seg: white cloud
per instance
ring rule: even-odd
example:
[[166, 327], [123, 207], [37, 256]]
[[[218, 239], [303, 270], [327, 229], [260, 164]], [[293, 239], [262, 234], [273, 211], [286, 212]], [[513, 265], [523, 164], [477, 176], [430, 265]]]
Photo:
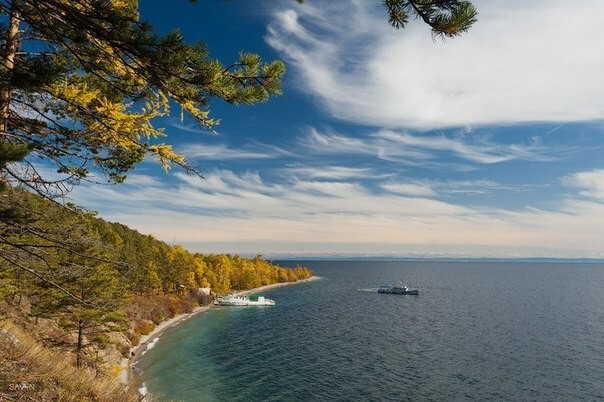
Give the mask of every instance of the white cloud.
[[[177, 181], [171, 185], [143, 177], [118, 187], [80, 186], [72, 193], [76, 201], [101, 212], [102, 216], [125, 223], [145, 233], [152, 233], [161, 239], [192, 244], [255, 244], [258, 252], [294, 251], [314, 243], [336, 252], [362, 252], [366, 250], [407, 250], [414, 248], [443, 255], [452, 250], [467, 250], [466, 256], [535, 256], [604, 256], [601, 246], [601, 235], [604, 224], [604, 203], [573, 197], [559, 200], [556, 208], [545, 209], [527, 208], [511, 210], [482, 206], [469, 207], [434, 199], [457, 188], [477, 192], [482, 185], [488, 191], [505, 190], [505, 186], [490, 181], [454, 182], [423, 181], [381, 184], [388, 191], [380, 193], [372, 192], [366, 185], [356, 182], [296, 180], [277, 184], [268, 183], [256, 172], [235, 173], [228, 171], [215, 171], [203, 183], [184, 175], [176, 175]], [[572, 175], [579, 189], [601, 188], [601, 172]]]
[[320, 100], [334, 116], [349, 121], [384, 127], [425, 129], [471, 125], [510, 124], [520, 122], [571, 122], [604, 119], [604, 80], [600, 79], [604, 64], [604, 37], [601, 33], [601, 17], [604, 13], [604, 2], [592, 0], [577, 0], [570, 3], [560, 0], [543, 0], [475, 1], [480, 13], [478, 21], [472, 29], [461, 37], [445, 41], [433, 41], [428, 28], [419, 21], [411, 21], [405, 30], [394, 30], [387, 25], [384, 11], [380, 3], [358, 0], [344, 0], [335, 2], [312, 2], [274, 12], [266, 38], [269, 44], [283, 55], [298, 74], [302, 88]]
[[431, 186], [427, 185], [423, 185], [414, 183], [403, 183], [401, 184], [387, 184], [381, 185], [384, 189], [391, 192], [413, 197], [431, 197], [436, 196], [436, 193]]
[[270, 159], [291, 154], [288, 152], [279, 148], [271, 146], [259, 146], [247, 148], [231, 148], [226, 145], [211, 145], [195, 143], [179, 145], [178, 152], [183, 154], [192, 159], [198, 158], [208, 160], [263, 159]]
[[156, 186], [161, 185], [160, 181], [157, 177], [148, 175], [140, 174], [134, 174], [136, 175], [131, 175], [127, 177], [128, 184], [132, 185], [149, 186]]
[[599, 201], [604, 202], [604, 169], [597, 169], [590, 171], [576, 173], [572, 175], [564, 177], [561, 181], [567, 186], [579, 189], [581, 195]]
[[461, 181], [421, 180], [409, 180], [402, 182], [390, 182], [379, 185], [386, 191], [413, 197], [427, 197], [432, 198], [445, 196], [462, 195], [478, 195], [489, 194], [503, 191], [516, 193], [533, 191], [544, 186], [528, 185], [507, 185], [488, 180]]
[[515, 185], [503, 184], [488, 180], [477, 180], [473, 181], [436, 181], [429, 183], [439, 194], [450, 195], [462, 194], [471, 195], [488, 194], [502, 191], [516, 193], [534, 191], [547, 186], [543, 185]]
[[379, 174], [372, 169], [368, 168], [359, 168], [340, 166], [323, 166], [319, 167], [307, 166], [293, 166], [280, 170], [283, 174], [306, 179], [323, 179], [340, 180], [351, 179], [374, 178], [383, 178], [389, 176]]
[[514, 160], [547, 161], [555, 160], [556, 149], [550, 148], [540, 145], [526, 145], [516, 144], [508, 145], [492, 142], [489, 137], [476, 135], [451, 138], [443, 135], [433, 136], [422, 136], [401, 132], [383, 130], [361, 138], [352, 137], [333, 132], [320, 133], [316, 128], [310, 128], [306, 136], [300, 139], [300, 145], [310, 150], [317, 155], [357, 155], [374, 156], [384, 160], [401, 163], [412, 166], [433, 167], [443, 167], [443, 163], [434, 161], [446, 154], [449, 158], [454, 157], [471, 163], [482, 164], [494, 164]]
[[365, 193], [363, 187], [357, 184], [351, 183], [320, 181], [299, 181], [294, 183], [291, 189], [303, 196], [315, 196], [324, 197], [322, 196], [348, 199]]

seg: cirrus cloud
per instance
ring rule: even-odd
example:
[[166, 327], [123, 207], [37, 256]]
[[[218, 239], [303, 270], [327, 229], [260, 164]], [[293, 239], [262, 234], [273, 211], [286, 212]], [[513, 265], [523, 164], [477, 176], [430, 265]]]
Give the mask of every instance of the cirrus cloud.
[[[441, 198], [456, 189], [471, 190], [470, 195], [481, 192], [481, 187], [490, 192], [510, 192], [510, 187], [489, 181], [460, 182], [424, 181], [393, 183], [389, 179], [373, 182], [385, 191], [372, 191], [371, 186], [358, 182], [289, 180], [276, 184], [268, 182], [257, 172], [213, 171], [204, 183], [183, 174], [175, 175], [176, 181], [170, 184], [158, 182], [144, 175], [122, 185], [118, 192], [115, 187], [80, 186], [73, 193], [75, 200], [100, 211], [102, 216], [125, 223], [147, 233], [153, 233], [163, 240], [182, 242], [197, 250], [211, 243], [214, 250], [238, 252], [252, 244], [256, 252], [272, 254], [330, 250], [332, 254], [352, 254], [372, 249], [383, 254], [398, 250], [398, 255], [408, 255], [405, 250], [423, 250], [425, 256], [431, 252], [447, 255], [516, 257], [542, 256], [556, 257], [604, 257], [599, 235], [604, 224], [604, 203], [594, 199], [600, 196], [603, 172], [580, 172], [565, 179], [577, 184], [578, 192], [556, 200], [555, 206], [540, 208], [525, 206], [505, 209], [484, 205], [465, 206]], [[590, 195], [591, 199], [581, 198], [582, 193]]]
[[597, 50], [604, 47], [604, 37], [601, 33], [601, 17], [604, 13], [604, 2], [589, 0], [566, 1], [558, 0], [513, 0], [502, 2], [479, 0], [475, 1], [480, 13], [478, 21], [472, 29], [461, 37], [446, 41], [433, 41], [426, 25], [411, 22], [403, 32], [392, 29], [385, 23], [384, 11], [379, 3], [359, 0], [345, 0], [336, 2], [317, 2], [299, 7], [282, 9], [274, 13], [266, 37], [267, 42], [285, 57], [298, 73], [302, 89], [315, 96], [333, 116], [348, 121], [383, 127], [425, 129], [470, 125], [511, 124], [521, 122], [572, 122], [604, 119], [604, 81], [600, 79], [604, 64], [604, 53]]

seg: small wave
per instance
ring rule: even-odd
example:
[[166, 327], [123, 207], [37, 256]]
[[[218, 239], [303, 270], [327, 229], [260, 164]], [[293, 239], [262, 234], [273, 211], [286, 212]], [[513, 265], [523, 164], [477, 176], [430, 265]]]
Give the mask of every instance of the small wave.
[[160, 338], [158, 337], [156, 338], [154, 338], [147, 346], [146, 350], [149, 350], [155, 347]]
[[378, 292], [378, 288], [364, 288], [362, 289], [357, 289], [357, 291], [362, 292], [376, 293]]

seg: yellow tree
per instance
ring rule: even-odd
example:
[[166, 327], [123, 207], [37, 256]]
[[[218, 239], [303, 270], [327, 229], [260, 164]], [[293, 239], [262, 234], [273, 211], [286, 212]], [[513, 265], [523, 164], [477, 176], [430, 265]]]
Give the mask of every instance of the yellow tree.
[[[190, 169], [183, 156], [175, 153], [170, 145], [159, 140], [166, 135], [163, 129], [155, 126], [154, 118], [171, 114], [173, 105], [211, 131], [218, 122], [210, 117], [208, 106], [210, 99], [219, 98], [234, 104], [251, 104], [267, 100], [269, 96], [279, 94], [284, 67], [281, 62], [263, 63], [257, 54], [241, 53], [239, 59], [228, 65], [224, 65], [208, 56], [208, 51], [204, 44], [187, 44], [178, 30], [161, 37], [154, 34], [150, 25], [139, 20], [137, 0], [98, 1], [94, 0], [0, 0], [0, 13], [5, 14], [8, 24], [4, 33], [0, 62], [0, 144], [1, 156], [12, 155], [10, 164], [0, 164], [3, 181], [20, 183], [48, 196], [50, 184], [75, 182], [87, 177], [92, 169], [103, 172], [110, 181], [121, 182], [131, 167], [148, 155], [154, 155], [166, 169], [175, 164]], [[41, 159], [52, 164], [65, 176], [58, 182], [42, 176], [32, 161]]]
[[207, 265], [201, 256], [195, 255], [193, 258], [193, 267], [192, 267], [194, 275], [194, 283], [199, 287], [208, 287], [208, 283], [207, 279], [205, 279], [204, 275], [207, 269]]

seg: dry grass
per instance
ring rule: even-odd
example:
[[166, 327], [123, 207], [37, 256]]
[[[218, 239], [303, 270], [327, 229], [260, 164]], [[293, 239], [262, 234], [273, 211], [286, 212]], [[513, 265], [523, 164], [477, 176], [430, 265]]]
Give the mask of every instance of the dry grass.
[[2, 321], [0, 325], [0, 400], [39, 401], [105, 401], [109, 402], [118, 401], [138, 401], [138, 396], [135, 389], [126, 390], [119, 380], [96, 372], [89, 368], [78, 369], [72, 365], [72, 359], [56, 351], [48, 349], [18, 327], [7, 321]]

